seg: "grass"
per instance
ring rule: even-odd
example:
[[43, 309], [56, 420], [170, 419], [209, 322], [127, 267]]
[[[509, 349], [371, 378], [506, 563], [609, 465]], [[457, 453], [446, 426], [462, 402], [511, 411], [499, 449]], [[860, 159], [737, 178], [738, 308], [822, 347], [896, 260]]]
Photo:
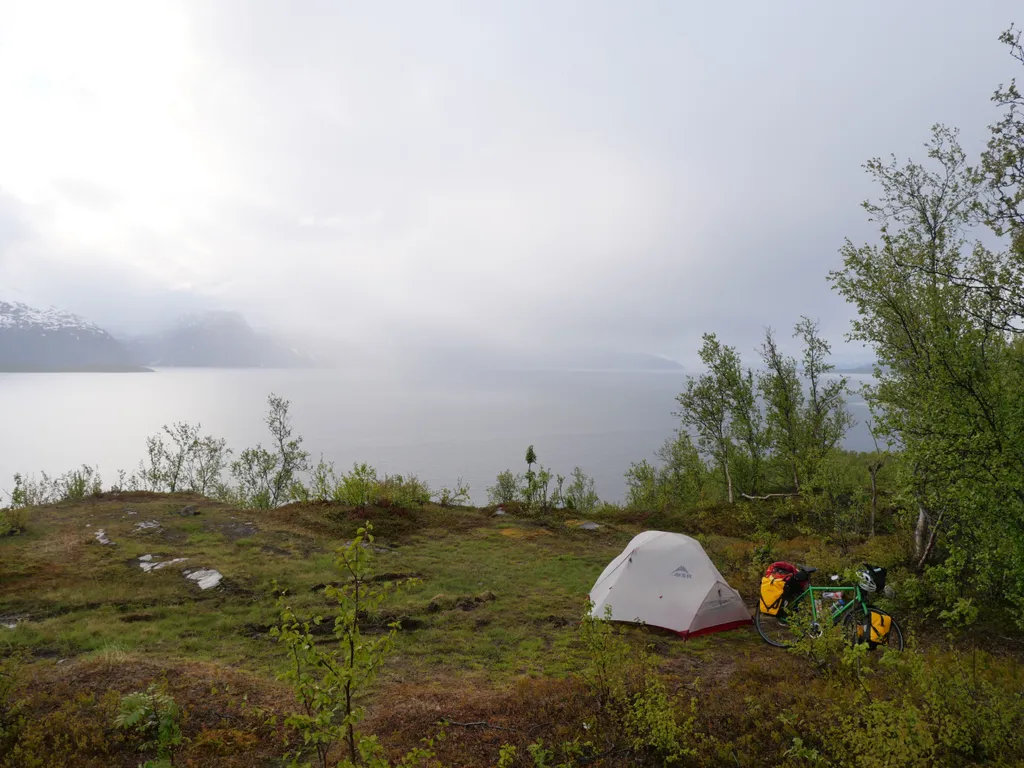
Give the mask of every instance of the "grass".
[[[581, 656], [577, 627], [590, 587], [603, 568], [643, 526], [622, 515], [593, 532], [470, 508], [360, 511], [329, 504], [294, 505], [267, 512], [244, 511], [194, 496], [131, 493], [30, 510], [27, 533], [0, 538], [0, 623], [17, 621], [15, 629], [0, 628], [0, 658], [19, 654], [25, 659], [24, 694], [35, 723], [78, 719], [80, 750], [68, 752], [40, 732], [36, 749], [55, 765], [137, 765], [140, 758], [131, 746], [108, 736], [112, 692], [125, 694], [164, 676], [187, 715], [183, 765], [273, 765], [283, 751], [281, 726], [268, 726], [263, 711], [281, 714], [293, 706], [293, 696], [276, 681], [285, 659], [268, 631], [276, 620], [274, 584], [287, 591], [299, 616], [330, 612], [322, 587], [336, 579], [332, 554], [368, 518], [377, 536], [376, 572], [397, 580], [414, 575], [419, 581], [392, 600], [376, 622], [402, 621], [396, 647], [368, 703], [371, 727], [390, 748], [407, 749], [438, 730], [439, 719], [490, 723], [487, 728], [455, 728], [441, 750], [447, 765], [492, 765], [504, 740], [524, 745], [540, 734], [557, 740], [574, 716]], [[669, 633], [634, 628], [633, 642], [653, 644], [673, 693], [705, 691], [704, 735], [721, 745], [707, 748], [703, 765], [753, 764], [778, 754], [794, 737], [776, 721], [776, 711], [813, 709], [815, 696], [834, 696], [836, 690], [794, 656], [765, 647], [752, 627], [684, 642]], [[727, 535], [707, 535], [704, 544], [724, 575], [754, 605], [758, 566], [750, 561], [754, 543]], [[225, 577], [220, 587], [205, 592], [181, 576], [183, 567], [217, 568]], [[820, 541], [800, 539], [778, 544], [778, 556], [802, 557], [822, 549]], [[896, 546], [879, 536], [842, 556], [849, 564]], [[188, 558], [180, 565], [143, 574], [137, 558], [148, 554], [163, 559]], [[752, 724], [763, 710], [769, 723], [762, 734]], [[114, 545], [102, 546], [94, 536], [102, 528]], [[200, 515], [181, 516], [181, 509], [197, 504]], [[157, 521], [159, 529], [139, 530], [140, 521]], [[1019, 658], [1006, 650], [1010, 670]], [[110, 743], [95, 746], [105, 732]]]
[[[416, 630], [400, 634], [395, 667], [426, 670], [443, 663], [448, 670], [482, 670], [499, 682], [510, 674], [551, 673], [558, 666], [546, 649], [570, 637], [594, 577], [636, 531], [615, 529], [593, 532], [540, 528], [528, 522], [494, 522], [484, 510], [428, 508], [402, 514], [374, 509], [361, 516], [352, 510], [327, 506], [285, 508], [266, 513], [244, 512], [188, 496], [127, 495], [33, 511], [30, 533], [3, 540], [4, 575], [0, 584], [0, 614], [23, 620], [0, 636], [0, 648], [41, 657], [68, 657], [94, 652], [112, 644], [143, 657], [163, 658], [172, 655], [239, 665], [272, 675], [281, 661], [265, 630], [276, 618], [272, 584], [288, 591], [299, 615], [327, 612], [331, 604], [315, 586], [335, 580], [332, 550], [352, 535], [364, 516], [377, 521], [379, 543], [389, 550], [376, 555], [377, 572], [418, 575], [420, 584], [402, 592], [389, 609]], [[204, 593], [181, 577], [183, 567], [217, 568], [225, 577], [221, 588]], [[179, 565], [143, 574], [137, 558], [148, 554], [160, 559], [187, 558]], [[178, 511], [195, 502], [202, 514], [183, 518]], [[104, 547], [94, 539], [98, 528], [115, 544]], [[137, 530], [139, 521], [158, 521], [157, 530]]]

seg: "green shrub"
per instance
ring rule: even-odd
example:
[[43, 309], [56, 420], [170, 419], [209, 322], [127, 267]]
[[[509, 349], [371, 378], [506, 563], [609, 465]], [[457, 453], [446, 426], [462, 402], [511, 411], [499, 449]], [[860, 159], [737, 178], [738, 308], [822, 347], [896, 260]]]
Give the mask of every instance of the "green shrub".
[[268, 450], [261, 445], [243, 450], [230, 466], [231, 473], [236, 482], [236, 488], [228, 489], [216, 483], [219, 496], [224, 497], [241, 506], [260, 509], [274, 508], [286, 502], [294, 493], [299, 475], [308, 469], [309, 454], [301, 446], [303, 441], [301, 437], [292, 437], [293, 430], [289, 413], [290, 402], [272, 393], [268, 397], [268, 410], [265, 421], [272, 437], [272, 450]]
[[59, 501], [81, 501], [91, 495], [96, 496], [102, 494], [102, 480], [97, 470], [91, 466], [83, 464], [80, 469], [72, 470], [58, 477], [55, 482]]
[[[43, 693], [32, 695], [26, 700], [23, 712], [15, 728], [13, 741], [6, 750], [0, 749], [0, 767], [5, 768], [51, 768], [55, 766], [107, 766], [120, 764], [119, 754], [125, 739], [120, 732], [111, 730], [110, 723], [117, 709], [119, 696], [114, 692], [109, 692], [102, 697], [65, 691], [61, 696]], [[30, 707], [33, 714], [29, 718]]]
[[489, 504], [494, 505], [513, 503], [519, 499], [520, 489], [522, 482], [521, 477], [516, 475], [510, 470], [505, 470], [497, 475], [495, 485], [486, 488]]
[[309, 493], [311, 499], [317, 501], [327, 501], [331, 499], [338, 484], [338, 479], [333, 462], [325, 462], [322, 456], [312, 472]]
[[[368, 523], [359, 529], [353, 541], [337, 553], [335, 566], [343, 580], [339, 586], [327, 586], [325, 595], [336, 602], [337, 614], [333, 622], [334, 644], [318, 644], [312, 629], [325, 621], [319, 614], [310, 620], [300, 620], [288, 604], [286, 594], [279, 598], [280, 624], [270, 631], [286, 649], [290, 668], [281, 676], [294, 686], [302, 710], [288, 716], [284, 722], [301, 733], [302, 741], [285, 758], [296, 766], [305, 754], [313, 753], [318, 768], [363, 764], [388, 766], [383, 748], [374, 737], [361, 734], [356, 728], [364, 716], [364, 708], [357, 701], [374, 680], [393, 648], [399, 624], [391, 623], [387, 632], [371, 636], [363, 635], [362, 624], [366, 616], [376, 615], [383, 603], [400, 585], [396, 582], [374, 582], [372, 567], [372, 526]], [[432, 758], [430, 749], [418, 749], [403, 758], [402, 766]], [[341, 746], [346, 757], [340, 761], [331, 758], [336, 746]]]
[[102, 492], [102, 479], [96, 468], [84, 464], [78, 469], [72, 470], [56, 477], [52, 477], [42, 471], [38, 480], [33, 476], [26, 476], [19, 473], [14, 475], [14, 488], [11, 494], [11, 506], [15, 509], [53, 504], [60, 502], [71, 502], [80, 501], [90, 496], [99, 496]]
[[572, 481], [561, 496], [565, 508], [586, 514], [593, 513], [599, 502], [599, 498], [596, 492], [594, 479], [587, 476], [579, 466], [575, 467], [571, 476]]
[[627, 489], [626, 496], [626, 503], [628, 507], [646, 510], [659, 510], [662, 506], [662, 496], [658, 481], [656, 468], [645, 459], [640, 462], [631, 464], [625, 475]]
[[456, 482], [454, 488], [443, 487], [433, 495], [439, 506], [448, 507], [461, 506], [470, 503], [470, 487], [460, 476]]
[[152, 684], [144, 691], [134, 692], [126, 695], [121, 699], [117, 715], [113, 723], [119, 728], [133, 732], [144, 739], [139, 750], [156, 749], [158, 757], [157, 761], [147, 761], [144, 768], [160, 768], [173, 765], [173, 751], [182, 743], [183, 738], [180, 727], [181, 710], [163, 685]]
[[377, 482], [372, 494], [374, 504], [380, 507], [387, 508], [408, 509], [414, 506], [421, 506], [429, 502], [432, 495], [428, 485], [413, 475], [408, 476], [398, 475], [385, 475], [383, 479]]
[[352, 471], [341, 475], [334, 489], [332, 496], [334, 501], [363, 510], [375, 501], [378, 483], [378, 478], [376, 470], [365, 463], [361, 464], [354, 464]]
[[28, 515], [27, 510], [23, 507], [0, 508], [0, 536], [15, 535], [23, 532], [27, 529]]
[[588, 658], [582, 674], [595, 700], [597, 715], [588, 736], [629, 747], [636, 755], [658, 760], [660, 764], [673, 765], [695, 754], [693, 700], [686, 717], [679, 717], [676, 703], [671, 700], [657, 672], [658, 659], [646, 648], [638, 649], [624, 639], [621, 627], [610, 621], [611, 609], [607, 606], [604, 620], [593, 617], [590, 609], [585, 613], [580, 629], [580, 636]]

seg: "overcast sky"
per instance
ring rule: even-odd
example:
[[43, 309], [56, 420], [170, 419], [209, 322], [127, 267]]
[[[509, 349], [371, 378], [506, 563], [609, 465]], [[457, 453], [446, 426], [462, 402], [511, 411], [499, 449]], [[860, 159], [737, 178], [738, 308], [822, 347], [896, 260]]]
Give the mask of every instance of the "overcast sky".
[[462, 2], [213, 2], [0, 1], [0, 297], [71, 309], [113, 329], [147, 328], [193, 308], [239, 309], [256, 324], [358, 339], [466, 339], [491, 343], [599, 344], [688, 358], [705, 330], [752, 351], [765, 324], [788, 329], [801, 313], [820, 318], [829, 337], [840, 340], [850, 313], [824, 282], [845, 236], [864, 241], [873, 234], [857, 204], [872, 192], [860, 164], [874, 155], [917, 156], [935, 121], [959, 125], [967, 148], [976, 152], [996, 114], [989, 100], [994, 87], [1020, 72], [996, 38], [1012, 22], [1024, 23], [1020, 0], [729, 3], [556, 1]]

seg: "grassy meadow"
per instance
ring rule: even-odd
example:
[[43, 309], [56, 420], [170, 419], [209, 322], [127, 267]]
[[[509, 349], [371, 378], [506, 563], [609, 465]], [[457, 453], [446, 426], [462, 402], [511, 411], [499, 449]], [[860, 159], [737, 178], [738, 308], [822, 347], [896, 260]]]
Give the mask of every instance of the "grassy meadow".
[[[713, 532], [714, 514], [675, 520], [608, 512], [599, 530], [581, 530], [576, 520], [495, 515], [495, 509], [424, 507], [357, 510], [327, 503], [294, 504], [271, 510], [244, 510], [189, 494], [133, 492], [29, 509], [27, 531], [0, 539], [0, 625], [0, 650], [17, 680], [9, 697], [20, 704], [23, 722], [0, 765], [136, 766], [147, 756], [135, 739], [111, 726], [120, 696], [162, 679], [182, 709], [185, 741], [176, 754], [174, 765], [280, 766], [289, 732], [280, 718], [296, 707], [295, 694], [278, 679], [288, 659], [270, 630], [278, 618], [275, 596], [283, 589], [298, 616], [332, 615], [323, 587], [339, 580], [332, 555], [366, 519], [375, 525], [374, 570], [380, 580], [416, 579], [365, 621], [370, 634], [399, 621], [396, 647], [366, 699], [366, 726], [395, 757], [443, 731], [433, 750], [443, 766], [497, 765], [502, 744], [520, 746], [515, 764], [534, 765], [525, 747], [538, 741], [554, 746], [576, 737], [594, 703], [583, 681], [588, 662], [578, 629], [589, 589], [605, 565], [642, 529], [656, 527], [699, 535], [720, 570], [754, 607], [761, 560], [766, 554], [831, 568], [901, 556], [895, 535], [856, 542], [844, 556], [809, 537], [766, 543]], [[674, 707], [690, 716], [691, 765], [807, 764], [824, 732], [815, 724], [825, 717], [850, 717], [835, 701], [864, 686], [892, 699], [906, 670], [886, 671], [877, 657], [862, 660], [866, 674], [851, 678], [825, 662], [765, 645], [751, 627], [685, 641], [660, 630], [626, 626], [624, 636], [633, 647], [651, 646]], [[974, 678], [988, 679], [1005, 702], [1024, 689], [1019, 645], [994, 633], [954, 639], [890, 605], [916, 639], [908, 654], [955, 669], [961, 654], [972, 653]], [[205, 591], [182, 575], [183, 568], [215, 568], [224, 576], [219, 586]], [[138, 566], [143, 555], [185, 561], [146, 573]], [[979, 763], [1017, 765], [1018, 757], [986, 748]], [[634, 764], [637, 755], [620, 751], [594, 762], [605, 765]], [[942, 754], [931, 734], [921, 754]], [[850, 722], [851, 732], [872, 733], [867, 725]], [[100, 529], [113, 544], [96, 540]], [[1020, 710], [1007, 715], [1019, 724]], [[849, 763], [896, 765], [914, 762]]]

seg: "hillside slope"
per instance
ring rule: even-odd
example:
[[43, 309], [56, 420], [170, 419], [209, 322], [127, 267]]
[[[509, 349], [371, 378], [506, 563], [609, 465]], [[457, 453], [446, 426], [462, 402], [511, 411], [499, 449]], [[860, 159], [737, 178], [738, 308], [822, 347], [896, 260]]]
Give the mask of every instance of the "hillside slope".
[[[369, 699], [367, 728], [397, 754], [444, 729], [447, 738], [436, 747], [445, 766], [493, 765], [504, 742], [524, 747], [540, 738], [552, 745], [574, 737], [593, 706], [576, 676], [586, 664], [578, 626], [588, 590], [604, 567], [642, 527], [628, 517], [606, 520], [598, 531], [473, 509], [354, 510], [330, 505], [295, 505], [267, 512], [243, 511], [193, 496], [133, 493], [31, 510], [27, 534], [0, 538], [0, 657], [25, 654], [21, 693], [31, 722], [21, 741], [50, 764], [136, 766], [138, 742], [109, 730], [119, 696], [163, 678], [186, 712], [185, 743], [176, 764], [199, 766], [279, 765], [286, 730], [252, 707], [281, 715], [294, 707], [294, 696], [276, 679], [287, 660], [270, 632], [276, 618], [274, 590], [286, 590], [298, 615], [331, 614], [323, 586], [338, 580], [332, 554], [366, 518], [376, 527], [375, 570], [385, 580], [419, 579], [368, 620], [371, 632], [394, 620], [401, 624], [397, 645]], [[686, 713], [691, 698], [700, 705], [692, 737], [701, 757], [693, 765], [757, 765], [779, 760], [797, 735], [812, 739], [816, 720], [829, 715], [821, 702], [840, 702], [847, 684], [789, 653], [763, 645], [752, 627], [686, 641], [665, 632], [628, 626], [625, 635], [632, 644], [653, 646], [670, 693]], [[753, 604], [753, 543], [711, 534], [703, 541], [725, 577]], [[781, 544], [779, 551], [801, 559], [821, 544], [803, 539]], [[185, 573], [215, 568], [224, 578], [205, 591]], [[1017, 658], [995, 669], [1011, 686], [1021, 681]], [[59, 727], [77, 735], [73, 747], [46, 736]], [[603, 757], [601, 765], [635, 765], [629, 753]], [[787, 711], [805, 726], [783, 726], [774, 715]], [[141, 566], [164, 562], [168, 566], [146, 572]], [[848, 554], [851, 560], [869, 556], [859, 549]]]
[[130, 352], [108, 333], [96, 325], [76, 315], [53, 308], [39, 309], [17, 302], [0, 302], [0, 371], [95, 370], [131, 370], [137, 368]]
[[127, 343], [135, 358], [149, 365], [167, 367], [288, 368], [311, 367], [316, 366], [316, 360], [309, 354], [253, 329], [240, 313], [220, 311], [186, 316], [173, 326], [155, 334], [129, 339]]

